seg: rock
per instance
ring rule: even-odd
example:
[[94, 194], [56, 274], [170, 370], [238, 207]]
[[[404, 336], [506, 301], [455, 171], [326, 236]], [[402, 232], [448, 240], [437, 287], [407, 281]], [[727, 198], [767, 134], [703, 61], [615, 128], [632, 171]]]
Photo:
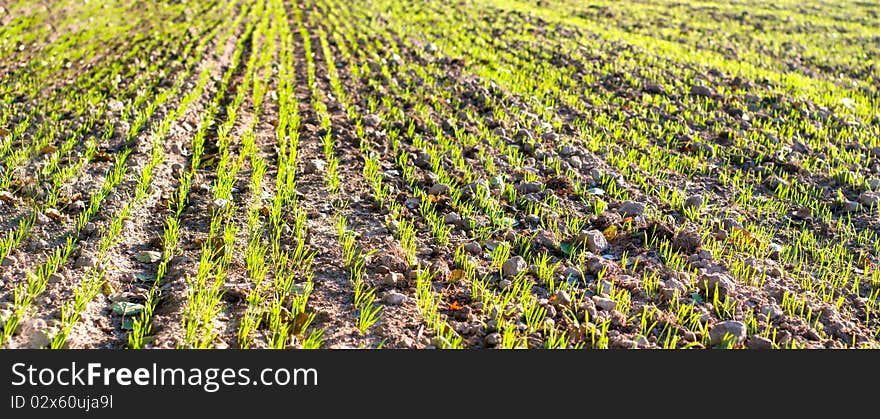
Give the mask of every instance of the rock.
[[691, 87], [691, 95], [702, 97], [712, 97], [715, 95], [715, 91], [708, 87], [700, 85], [695, 85]]
[[90, 236], [94, 235], [97, 231], [97, 227], [93, 222], [90, 222], [86, 223], [82, 230], [83, 232], [86, 236]]
[[403, 304], [407, 298], [405, 295], [395, 291], [389, 291], [384, 294], [382, 300], [385, 304], [390, 305], [395, 305], [395, 306]]
[[48, 278], [48, 282], [51, 283], [58, 283], [63, 282], [65, 278], [62, 274], [58, 272], [53, 272]]
[[722, 299], [735, 291], [735, 282], [728, 275], [720, 273], [704, 273], [697, 279], [697, 288], [706, 293], [711, 297], [711, 292], [717, 289], [719, 296]]
[[162, 259], [162, 253], [155, 251], [139, 251], [135, 256], [136, 260], [142, 263], [156, 263]]
[[90, 268], [95, 267], [97, 263], [97, 259], [93, 256], [85, 254], [78, 256], [75, 262], [74, 266], [77, 268]]
[[498, 286], [500, 290], [505, 290], [511, 287], [512, 285], [512, 281], [508, 279], [503, 279], [498, 282]]
[[643, 91], [650, 94], [663, 94], [664, 90], [662, 86], [658, 84], [654, 83], [646, 83], [643, 87]]
[[537, 250], [545, 249], [548, 250], [552, 250], [557, 249], [558, 245], [555, 234], [547, 230], [539, 230], [535, 235], [532, 240], [531, 244], [532, 249]]
[[516, 186], [516, 190], [521, 194], [537, 193], [541, 191], [543, 184], [540, 182], [524, 182]]
[[748, 349], [759, 350], [766, 350], [773, 349], [773, 345], [772, 341], [766, 338], [758, 336], [753, 336], [747, 340], [747, 345]]
[[839, 204], [841, 211], [846, 212], [855, 212], [859, 210], [860, 206], [861, 205], [857, 202], [848, 200], [849, 199], [843, 199]]
[[484, 341], [487, 346], [494, 347], [500, 344], [502, 340], [502, 338], [501, 334], [496, 332], [497, 333], [491, 333], [484, 338]]
[[32, 319], [22, 322], [20, 332], [26, 341], [27, 348], [32, 349], [40, 349], [49, 346], [51, 342], [48, 331], [49, 327], [45, 321], [41, 319]]
[[458, 213], [454, 212], [449, 212], [451, 213], [447, 213], [444, 217], [444, 223], [446, 224], [457, 225], [455, 226], [461, 225], [463, 221], [461, 217]]
[[364, 116], [362, 121], [365, 127], [375, 127], [379, 126], [381, 122], [381, 118], [376, 114], [369, 114], [365, 116]]
[[2, 261], [2, 266], [11, 267], [9, 266], [14, 266], [18, 263], [18, 259], [15, 257], [11, 255], [7, 255]]
[[872, 192], [863, 192], [859, 197], [859, 202], [863, 205], [872, 208], [880, 204], [880, 193]]
[[11, 203], [15, 201], [15, 198], [13, 194], [7, 191], [0, 191], [0, 201], [7, 203]]
[[483, 254], [483, 248], [478, 242], [472, 241], [464, 244], [464, 249], [469, 253], [473, 255], [479, 255]]
[[873, 147], [871, 150], [872, 155], [877, 158], [880, 158], [880, 146], [875, 146], [877, 147]]
[[584, 280], [584, 274], [579, 268], [575, 267], [568, 267], [563, 273], [564, 278], [570, 283], [582, 283]]
[[684, 207], [690, 209], [697, 209], [702, 207], [704, 203], [704, 199], [702, 195], [692, 195], [685, 200]]
[[677, 296], [681, 296], [685, 295], [687, 291], [687, 287], [680, 281], [676, 279], [668, 279], [662, 283], [661, 294], [664, 298], [670, 300]]
[[874, 191], [880, 190], [880, 179], [876, 178], [866, 179], [866, 186], [870, 189]]
[[428, 189], [428, 193], [436, 196], [445, 195], [449, 194], [450, 188], [447, 184], [438, 183], [433, 185]]
[[326, 168], [327, 164], [324, 160], [318, 159], [309, 160], [306, 164], [305, 169], [305, 173], [309, 174], [316, 173], [323, 173]]
[[605, 251], [608, 247], [607, 241], [602, 232], [598, 230], [589, 230], [581, 232], [577, 239], [578, 243], [586, 244], [587, 248], [592, 252], [597, 254]]
[[646, 208], [645, 204], [638, 202], [630, 201], [626, 201], [621, 204], [617, 211], [620, 214], [625, 217], [633, 217], [643, 215]]
[[382, 285], [390, 286], [392, 287], [397, 286], [405, 282], [405, 278], [403, 274], [396, 272], [390, 272], [382, 278]]
[[718, 323], [709, 331], [710, 341], [712, 345], [716, 345], [722, 343], [725, 337], [729, 335], [734, 339], [734, 344], [740, 344], [746, 339], [747, 331], [745, 324], [739, 321], [724, 321]]
[[528, 265], [522, 256], [515, 256], [508, 259], [502, 266], [502, 276], [506, 278], [510, 278], [515, 277], [522, 272], [528, 269]]
[[770, 177], [765, 178], [763, 182], [764, 186], [771, 190], [775, 191], [778, 187], [782, 186], [786, 187], [789, 186], [789, 182], [775, 175], [768, 176]]
[[559, 308], [564, 308], [568, 307], [572, 304], [572, 300], [570, 296], [567, 292], [563, 290], [558, 290], [553, 296], [551, 300], [554, 307]]
[[770, 304], [772, 305], [767, 305], [761, 308], [761, 314], [767, 319], [773, 321], [780, 319], [784, 316], [783, 310], [778, 306], [774, 304]]
[[593, 296], [592, 299], [596, 307], [603, 310], [607, 311], [611, 311], [615, 309], [617, 304], [615, 300], [609, 298], [605, 298], [597, 296]]
[[672, 248], [676, 251], [689, 254], [693, 253], [702, 246], [702, 238], [700, 234], [693, 230], [686, 230], [678, 233], [674, 238], [672, 242]]

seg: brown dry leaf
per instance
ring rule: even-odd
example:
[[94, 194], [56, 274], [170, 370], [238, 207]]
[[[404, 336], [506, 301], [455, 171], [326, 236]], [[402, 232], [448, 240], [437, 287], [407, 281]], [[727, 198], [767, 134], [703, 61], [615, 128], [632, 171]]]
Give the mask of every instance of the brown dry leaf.
[[458, 302], [453, 302], [448, 305], [448, 309], [452, 311], [458, 311], [462, 309], [463, 309], [463, 305], [462, 305]]
[[460, 280], [464, 277], [465, 273], [464, 270], [460, 269], [454, 269], [451, 273], [451, 274], [449, 278], [449, 282], [456, 282]]
[[59, 149], [53, 145], [50, 144], [45, 146], [40, 150], [40, 153], [44, 155], [56, 152]]
[[305, 325], [308, 321], [310, 316], [306, 312], [302, 312], [297, 315], [291, 332], [295, 335], [300, 335], [303, 331]]

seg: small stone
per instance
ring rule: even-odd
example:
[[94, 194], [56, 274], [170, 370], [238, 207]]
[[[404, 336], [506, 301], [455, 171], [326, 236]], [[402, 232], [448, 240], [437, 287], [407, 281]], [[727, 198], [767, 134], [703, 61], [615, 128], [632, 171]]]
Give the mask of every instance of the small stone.
[[449, 212], [451, 213], [447, 213], [444, 217], [444, 223], [446, 224], [457, 225], [455, 226], [461, 225], [463, 221], [461, 217], [458, 213], [454, 212]]
[[866, 179], [866, 186], [870, 189], [874, 191], [880, 190], [880, 179], [876, 178]]
[[392, 287], [397, 286], [405, 282], [405, 278], [403, 274], [396, 272], [390, 272], [384, 276], [382, 281], [382, 285], [390, 286]]
[[597, 296], [593, 296], [592, 299], [596, 307], [603, 310], [607, 311], [611, 311], [615, 309], [617, 304], [615, 300], [609, 298], [605, 298]]
[[516, 186], [517, 192], [524, 194], [537, 193], [541, 191], [543, 184], [539, 182], [524, 182]]
[[363, 117], [363, 124], [368, 127], [375, 127], [379, 126], [381, 122], [381, 118], [376, 114], [370, 114]]
[[44, 348], [50, 345], [51, 341], [48, 334], [48, 325], [43, 319], [31, 319], [22, 322], [20, 332], [27, 342], [27, 347], [30, 349], [39, 349]]
[[861, 205], [857, 202], [846, 199], [845, 199], [839, 203], [841, 211], [846, 212], [855, 212], [859, 210], [860, 206]]
[[75, 263], [75, 267], [80, 268], [88, 268], [95, 267], [97, 263], [96, 258], [90, 255], [83, 254], [76, 259]]
[[871, 150], [872, 155], [877, 158], [880, 158], [880, 146], [875, 146], [877, 147], [873, 147]]
[[532, 249], [555, 249], [558, 245], [555, 234], [547, 230], [539, 230], [535, 235], [532, 241], [531, 245]]
[[631, 201], [627, 201], [622, 203], [618, 209], [618, 213], [625, 217], [634, 217], [643, 215], [646, 208], [645, 204], [638, 202]]
[[83, 228], [83, 232], [86, 236], [90, 236], [94, 235], [97, 231], [97, 226], [92, 222], [87, 222]]
[[694, 252], [702, 246], [702, 238], [700, 234], [693, 230], [685, 230], [676, 235], [672, 242], [672, 246], [673, 250], [684, 253], [690, 254]]
[[719, 298], [723, 299], [727, 295], [731, 294], [735, 289], [735, 282], [730, 277], [725, 274], [719, 273], [704, 273], [697, 281], [697, 286], [701, 291], [709, 293], [713, 292], [717, 289], [718, 290]]
[[48, 278], [49, 283], [58, 283], [63, 282], [65, 278], [62, 274], [58, 272], [53, 272]]
[[312, 159], [307, 162], [305, 168], [305, 174], [319, 173], [323, 173], [328, 163], [320, 159]]
[[779, 307], [775, 305], [767, 305], [761, 308], [761, 314], [766, 318], [772, 321], [778, 320], [784, 316], [783, 310]]
[[577, 241], [586, 245], [589, 250], [594, 253], [600, 253], [604, 251], [609, 247], [606, 239], [602, 232], [598, 230], [588, 230], [586, 231], [582, 231], [578, 237]]
[[183, 171], [184, 167], [182, 164], [178, 163], [173, 163], [170, 168], [173, 175], [180, 175]]
[[503, 279], [498, 282], [498, 286], [501, 290], [505, 290], [510, 288], [512, 285], [512, 281], [508, 279]]
[[880, 193], [872, 192], [864, 192], [859, 196], [859, 200], [862, 205], [872, 208], [880, 204]]
[[492, 347], [496, 346], [501, 343], [502, 339], [502, 338], [501, 334], [496, 332], [497, 333], [492, 333], [486, 336], [484, 340], [485, 344]]
[[0, 201], [7, 203], [9, 203], [14, 202], [15, 198], [13, 194], [7, 191], [0, 191]]
[[469, 253], [473, 255], [479, 255], [483, 254], [483, 249], [481, 245], [477, 242], [473, 241], [472, 242], [468, 242], [464, 244], [464, 249]]
[[691, 89], [691, 94], [695, 96], [706, 97], [711, 97], [715, 95], [715, 91], [708, 87], [700, 85], [694, 85]]
[[704, 199], [702, 195], [694, 195], [689, 197], [685, 200], [684, 207], [690, 209], [697, 209], [702, 207], [704, 203]]
[[660, 94], [664, 93], [664, 90], [662, 86], [658, 84], [654, 83], [646, 83], [643, 87], [643, 91], [650, 94]]
[[502, 268], [502, 275], [507, 278], [515, 277], [522, 272], [528, 269], [528, 265], [522, 256], [514, 256], [503, 263]]
[[385, 293], [382, 299], [385, 304], [390, 305], [395, 305], [395, 306], [403, 304], [407, 298], [405, 295], [395, 291], [390, 291]]
[[773, 342], [766, 338], [758, 336], [753, 336], [747, 340], [747, 345], [748, 349], [759, 350], [768, 350], [773, 348]]
[[551, 301], [554, 307], [559, 308], [563, 308], [568, 307], [572, 304], [572, 300], [570, 296], [567, 292], [563, 290], [558, 290], [553, 296]]
[[135, 256], [136, 260], [142, 263], [156, 263], [162, 259], [162, 253], [155, 251], [139, 251]]
[[614, 288], [612, 283], [606, 280], [601, 280], [597, 283], [596, 287], [596, 291], [601, 295], [610, 295], [613, 289]]
[[739, 321], [724, 321], [716, 324], [709, 332], [711, 345], [716, 345], [722, 343], [726, 335], [727, 336], [732, 336], [734, 340], [734, 344], [740, 344], [746, 339], [747, 331], [745, 324]]
[[447, 184], [438, 183], [433, 185], [428, 189], [428, 193], [436, 196], [445, 195], [449, 194], [450, 188]]
[[11, 255], [7, 255], [2, 261], [2, 266], [7, 266], [5, 267], [14, 266], [19, 262], [17, 258]]

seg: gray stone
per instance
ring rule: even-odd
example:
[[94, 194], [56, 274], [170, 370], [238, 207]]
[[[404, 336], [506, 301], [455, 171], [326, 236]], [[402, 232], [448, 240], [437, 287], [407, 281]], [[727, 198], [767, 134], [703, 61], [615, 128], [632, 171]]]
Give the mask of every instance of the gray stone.
[[703, 273], [697, 280], [697, 286], [701, 291], [709, 293], [710, 297], [715, 290], [718, 289], [719, 298], [723, 298], [735, 291], [735, 282], [728, 275], [720, 273]]
[[700, 85], [694, 85], [691, 89], [691, 94], [695, 96], [706, 97], [711, 97], [715, 95], [715, 91], [708, 87]]
[[389, 291], [383, 295], [382, 299], [385, 304], [390, 305], [400, 305], [404, 303], [407, 298], [405, 295], [395, 291]]
[[464, 244], [464, 249], [469, 253], [473, 255], [479, 255], [483, 254], [483, 249], [481, 245], [477, 242], [473, 241], [472, 242], [468, 242]]
[[433, 185], [428, 189], [428, 193], [436, 196], [449, 194], [450, 188], [447, 184], [438, 183]]
[[866, 179], [866, 186], [870, 189], [875, 191], [880, 190], [880, 179], [876, 178]]
[[502, 337], [500, 333], [491, 333], [485, 337], [484, 341], [487, 346], [491, 346], [492, 347], [496, 346], [501, 343], [502, 339]]
[[592, 299], [596, 307], [603, 310], [607, 311], [611, 311], [615, 309], [617, 304], [615, 300], [609, 298], [605, 298], [597, 296], [593, 296]]
[[570, 296], [567, 292], [563, 290], [558, 290], [553, 296], [552, 303], [554, 307], [561, 308], [569, 307], [572, 303], [572, 300]]
[[446, 224], [457, 225], [455, 226], [461, 225], [463, 221], [461, 217], [458, 213], [454, 212], [451, 212], [444, 215], [444, 223]]
[[364, 116], [362, 121], [363, 121], [364, 126], [369, 127], [377, 127], [381, 123], [381, 119], [378, 115], [374, 114], [370, 114], [365, 116]]
[[97, 263], [96, 258], [90, 255], [84, 254], [76, 259], [75, 263], [75, 267], [80, 268], [90, 267], [94, 267]]
[[2, 262], [2, 266], [7, 266], [5, 267], [14, 266], [19, 262], [17, 258], [11, 255], [7, 255], [3, 260]]
[[541, 191], [543, 185], [539, 182], [524, 182], [516, 186], [517, 193], [525, 194], [536, 193]]
[[51, 274], [48, 278], [48, 282], [51, 283], [58, 283], [63, 282], [65, 278], [64, 277], [61, 273], [57, 272]]
[[308, 161], [305, 167], [305, 173], [309, 174], [314, 173], [323, 173], [325, 169], [327, 164], [324, 160], [318, 159], [314, 159]]
[[725, 337], [729, 335], [734, 339], [734, 344], [740, 344], [746, 339], [747, 335], [746, 325], [742, 322], [738, 321], [724, 321], [716, 324], [709, 332], [711, 345], [716, 345], [722, 343]]
[[755, 350], [768, 350], [773, 348], [773, 344], [772, 341], [766, 338], [758, 336], [753, 336], [747, 340], [747, 348]]
[[639, 202], [631, 201], [626, 201], [622, 203], [618, 209], [618, 213], [625, 217], [633, 217], [643, 215], [646, 208], [645, 204]]
[[704, 199], [702, 195], [692, 195], [685, 200], [684, 207], [686, 208], [693, 209], [697, 209], [702, 207], [704, 203]]
[[32, 349], [40, 349], [49, 346], [51, 342], [49, 336], [47, 323], [41, 319], [31, 319], [22, 322], [20, 332], [26, 341], [27, 348]]
[[527, 269], [528, 269], [528, 265], [522, 256], [514, 256], [503, 263], [502, 268], [502, 275], [507, 278], [511, 278], [516, 276]]
[[590, 251], [594, 253], [600, 253], [604, 251], [608, 248], [608, 243], [602, 232], [598, 230], [588, 230], [586, 231], [582, 231], [578, 237], [578, 242], [585, 244]]
[[388, 286], [396, 286], [404, 282], [405, 278], [403, 274], [396, 272], [390, 272], [382, 278], [382, 284]]
[[864, 205], [868, 207], [874, 207], [880, 204], [880, 193], [872, 192], [864, 192], [859, 196], [859, 200], [863, 206]]

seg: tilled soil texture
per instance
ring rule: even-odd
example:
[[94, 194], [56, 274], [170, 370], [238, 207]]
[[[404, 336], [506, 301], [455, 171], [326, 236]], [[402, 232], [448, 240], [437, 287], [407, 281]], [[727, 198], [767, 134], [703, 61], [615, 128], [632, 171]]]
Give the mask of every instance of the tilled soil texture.
[[0, 12], [0, 348], [356, 348], [707, 349], [876, 348], [880, 283], [880, 127], [878, 14], [870, 2], [745, 1], [730, 5], [664, 1], [438, 1], [240, 0], [153, 2], [16, 2]]

